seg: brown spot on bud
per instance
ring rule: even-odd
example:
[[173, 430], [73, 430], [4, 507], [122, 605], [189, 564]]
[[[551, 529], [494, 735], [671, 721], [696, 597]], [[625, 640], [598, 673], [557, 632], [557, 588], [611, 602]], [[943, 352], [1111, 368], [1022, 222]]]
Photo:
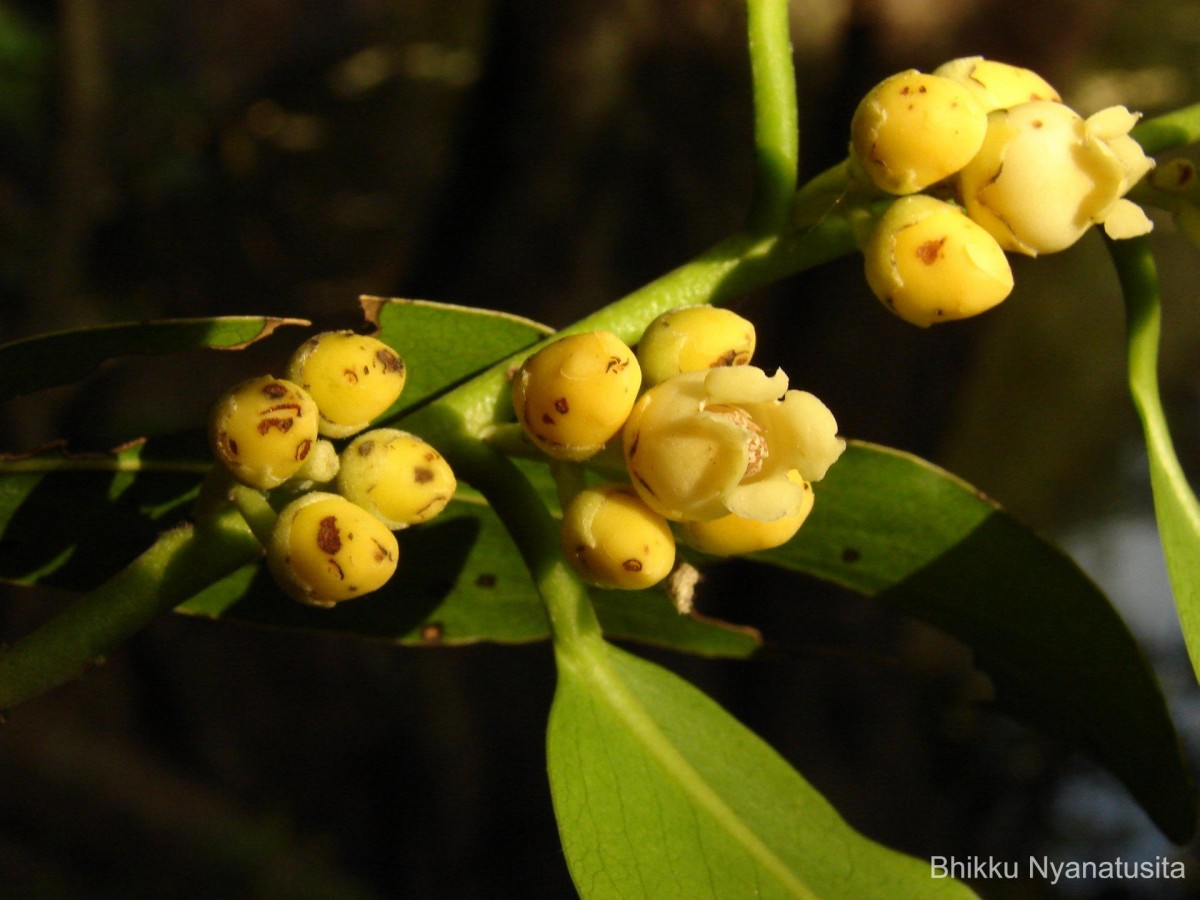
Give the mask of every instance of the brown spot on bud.
[[310, 451], [313, 443], [311, 439], [304, 439], [297, 447], [295, 454], [295, 460], [302, 461], [306, 458]]
[[258, 423], [257, 428], [259, 434], [265, 436], [272, 428], [276, 428], [282, 433], [287, 433], [291, 428], [294, 422], [293, 418], [283, 418], [273, 417], [264, 419]]
[[656, 493], [648, 482], [639, 473], [631, 471], [632, 477], [636, 479], [651, 496], [657, 497]]
[[375, 445], [374, 440], [368, 440], [361, 442], [358, 446], [358, 453], [362, 456], [368, 456], [373, 452]]
[[569, 405], [566, 397], [560, 397], [554, 401], [553, 405], [556, 411], [561, 414], [567, 414], [569, 411]]
[[331, 555], [336, 554], [340, 549], [342, 544], [337, 522], [336, 516], [327, 516], [320, 520], [316, 541], [319, 548], [324, 552]]
[[606, 373], [618, 373], [624, 370], [629, 364], [629, 359], [624, 359], [617, 356], [613, 356], [608, 359], [605, 369]]
[[263, 410], [259, 416], [264, 416], [270, 413], [277, 412], [283, 410], [289, 410], [294, 411], [297, 417], [302, 417], [302, 406], [298, 403], [285, 403], [271, 406]]
[[345, 580], [345, 576], [344, 571], [340, 565], [333, 559], [328, 560], [328, 564], [336, 573], [339, 580]]
[[239, 451], [237, 441], [225, 435], [225, 441], [230, 455], [237, 456]]
[[626, 559], [622, 564], [622, 568], [626, 571], [633, 573], [639, 572], [642, 570], [643, 566], [642, 562], [635, 558]]
[[919, 260], [927, 265], [933, 265], [940, 256], [941, 250], [947, 239], [945, 236], [939, 239], [926, 241], [917, 248], [916, 253]]
[[275, 399], [285, 396], [288, 392], [288, 388], [284, 385], [276, 382], [273, 382], [266, 385], [261, 389], [263, 394], [270, 398]]
[[345, 380], [349, 383], [353, 384], [357, 383], [359, 379], [357, 373], [352, 369], [346, 368], [343, 373]]
[[497, 580], [496, 574], [487, 573], [483, 573], [476, 577], [475, 582], [476, 586], [484, 588], [491, 588], [495, 587]]
[[380, 349], [376, 354], [376, 358], [382, 366], [385, 372], [392, 373], [404, 372], [404, 361], [395, 353], [386, 349]]
[[542, 414], [541, 420], [543, 424], [551, 425], [555, 425], [555, 420], [548, 414]]
[[392, 559], [392, 555], [390, 551], [379, 542], [378, 540], [372, 539], [376, 547], [376, 550], [374, 558], [377, 563]]
[[414, 468], [414, 481], [419, 484], [424, 484], [433, 480], [435, 476], [432, 470], [428, 468], [419, 466]]
[[728, 367], [744, 365], [748, 364], [751, 357], [749, 352], [745, 350], [731, 349], [720, 356], [710, 364], [709, 368]]

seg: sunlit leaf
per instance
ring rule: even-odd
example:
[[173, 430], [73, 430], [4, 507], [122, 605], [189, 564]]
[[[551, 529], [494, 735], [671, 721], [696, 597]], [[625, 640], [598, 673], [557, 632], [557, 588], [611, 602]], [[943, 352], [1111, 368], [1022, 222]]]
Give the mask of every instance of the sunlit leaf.
[[701, 692], [666, 670], [598, 641], [559, 658], [559, 678], [548, 730], [548, 765], [556, 815], [571, 875], [582, 898], [724, 898], [743, 897], [844, 898], [891, 900], [898, 897], [963, 898], [975, 895], [953, 880], [931, 878], [929, 864], [885, 848], [855, 832], [823, 798], [771, 748]]
[[915, 457], [877, 446], [854, 443], [819, 485], [813, 514], [793, 542], [758, 558], [830, 581], [892, 605], [960, 639], [974, 651], [977, 665], [991, 678], [998, 707], [1065, 740], [1114, 772], [1168, 836], [1183, 844], [1194, 831], [1196, 811], [1194, 786], [1159, 684], [1136, 641], [1106, 597], [1069, 557], [1030, 531], [960, 480]]
[[306, 320], [255, 316], [232, 316], [213, 318], [177, 319], [117, 324], [50, 333], [0, 345], [0, 402], [37, 390], [73, 382], [85, 376], [106, 359], [134, 355], [159, 355], [203, 348], [239, 349], [266, 337], [283, 325], [308, 325]]
[[531, 320], [503, 312], [484, 310], [420, 300], [365, 297], [361, 299], [365, 317], [378, 328], [378, 337], [397, 351], [406, 361], [408, 376], [403, 395], [382, 418], [387, 419], [406, 413], [433, 396], [546, 337], [552, 330]]

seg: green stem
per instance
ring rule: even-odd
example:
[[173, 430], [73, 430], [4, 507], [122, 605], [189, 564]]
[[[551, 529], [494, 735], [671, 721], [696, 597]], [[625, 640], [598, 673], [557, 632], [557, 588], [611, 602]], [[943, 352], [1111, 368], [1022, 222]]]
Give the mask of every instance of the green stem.
[[[586, 589], [564, 561], [560, 548], [559, 525], [527, 478], [500, 452], [463, 430], [459, 419], [459, 428], [445, 421], [438, 428], [444, 439], [438, 448], [458, 476], [481, 492], [504, 524], [521, 554], [545, 605], [556, 649], [567, 654], [600, 639], [600, 627]], [[429, 407], [416, 415], [430, 425], [429, 417], [446, 416], [446, 411]]]
[[148, 473], [205, 475], [213, 468], [212, 462], [197, 462], [142, 460], [134, 457], [82, 456], [47, 457], [34, 456], [15, 458], [0, 458], [0, 472], [5, 474], [16, 473], [47, 473], [59, 471], [95, 471], [119, 473]]
[[[571, 333], [606, 329], [631, 345], [636, 342], [647, 325], [661, 313], [682, 306], [724, 302], [804, 270], [855, 251], [854, 229], [843, 215], [831, 213], [808, 229], [765, 238], [742, 233], [724, 240], [705, 253], [554, 335], [546, 341]], [[541, 343], [494, 366], [434, 402], [451, 412], [468, 432], [479, 437], [510, 416], [508, 372], [546, 342]]]
[[260, 544], [265, 547], [269, 542], [279, 516], [272, 507], [263, 493], [240, 484], [231, 486], [228, 497]]
[[1200, 141], [1200, 104], [1194, 104], [1139, 123], [1130, 134], [1142, 147], [1147, 154], [1154, 155], [1176, 147]]
[[1119, 276], [1127, 307], [1129, 383], [1132, 397], [1143, 426], [1148, 455], [1152, 488], [1161, 541], [1184, 637], [1196, 674], [1200, 679], [1200, 507], [1175, 452], [1160, 397], [1157, 368], [1161, 326], [1161, 296], [1155, 263], [1147, 239], [1138, 238], [1107, 243]]
[[747, 0], [749, 50], [751, 66], [755, 120], [755, 192], [750, 213], [749, 230], [756, 234], [774, 234], [780, 232], [787, 221], [797, 180], [799, 137], [795, 75], [789, 31], [787, 0]]
[[79, 676], [156, 617], [185, 601], [215, 581], [257, 558], [262, 548], [232, 508], [195, 526], [184, 525], [163, 533], [154, 544], [117, 575], [26, 636], [0, 652], [0, 710], [6, 710]]
[[555, 484], [559, 505], [564, 512], [570, 504], [586, 487], [583, 464], [556, 460], [550, 463], [550, 471]]

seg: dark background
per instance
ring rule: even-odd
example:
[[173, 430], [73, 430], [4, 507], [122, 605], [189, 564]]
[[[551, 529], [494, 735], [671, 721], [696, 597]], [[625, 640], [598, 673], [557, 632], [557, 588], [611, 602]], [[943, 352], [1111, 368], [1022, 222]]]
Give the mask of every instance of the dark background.
[[[519, 312], [560, 327], [695, 255], [740, 225], [751, 187], [751, 112], [742, 5], [734, 0], [525, 0], [61, 0], [57, 4], [0, 1], [0, 341], [69, 326], [163, 316], [256, 313], [313, 318], [321, 326], [353, 325], [358, 294], [418, 297]], [[421, 650], [166, 617], [83, 680], [17, 710], [0, 732], [0, 897], [565, 897], [573, 894], [557, 841], [544, 770], [544, 727], [554, 679], [547, 646]], [[947, 465], [1075, 552], [1113, 594], [1157, 663], [1195, 757], [1199, 706], [1152, 536], [1144, 458], [1123, 381], [1122, 308], [1101, 245], [1093, 234], [1061, 257], [1014, 261], [1017, 291], [986, 318], [923, 332], [893, 318], [870, 296], [854, 258], [801, 275], [736, 303], [760, 327], [759, 359], [828, 402], [846, 435], [902, 447]], [[914, 855], [1146, 859], [1191, 851], [1168, 846], [1111, 780], [1051, 742], [971, 706], [970, 652], [937, 634], [850, 595], [732, 564], [715, 572], [699, 598], [704, 611], [755, 624], [792, 653], [787, 660], [727, 663], [654, 655], [704, 687], [781, 751], [862, 831]], [[1036, 68], [1085, 114], [1118, 101], [1153, 114], [1200, 97], [1200, 9], [1179, 0], [1010, 2], [796, 0], [793, 4], [805, 175], [843, 157], [850, 114], [862, 92], [890, 72], [978, 53]], [[237, 368], [254, 373], [287, 357], [291, 335], [241, 355], [109, 365], [77, 388], [44, 392], [0, 407], [1, 449], [21, 451], [65, 435], [81, 450], [196, 425]], [[1200, 432], [1195, 252], [1161, 219], [1155, 236], [1169, 300], [1163, 387], [1184, 464], [1195, 472]], [[1161, 885], [1047, 887], [994, 882], [978, 885], [984, 897], [1174, 896]], [[2, 588], [1, 635], [17, 636], [64, 598]]]

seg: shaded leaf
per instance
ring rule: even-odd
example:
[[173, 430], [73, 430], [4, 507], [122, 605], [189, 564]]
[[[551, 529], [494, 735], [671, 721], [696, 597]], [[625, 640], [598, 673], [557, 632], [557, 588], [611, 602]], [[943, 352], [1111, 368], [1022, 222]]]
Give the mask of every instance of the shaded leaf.
[[116, 324], [51, 333], [0, 345], [0, 402], [37, 390], [73, 382], [85, 376], [105, 360], [128, 355], [159, 355], [203, 348], [240, 349], [266, 337], [282, 325], [310, 325], [306, 320], [273, 317], [231, 316], [212, 318], [178, 319]]
[[855, 832], [821, 796], [772, 749], [701, 692], [669, 672], [598, 640], [559, 656], [559, 679], [548, 728], [548, 765], [556, 817], [571, 874], [582, 898], [741, 897], [963, 898], [975, 896], [964, 886], [949, 879], [931, 879], [929, 864], [885, 848]]
[[[510, 643], [549, 639], [549, 625], [532, 579], [498, 518], [481, 499], [465, 491], [437, 520], [398, 533], [402, 561], [396, 575], [379, 591], [332, 609], [316, 609], [291, 602], [277, 589], [263, 566], [249, 566], [216, 584], [180, 607], [180, 612], [213, 618], [226, 618], [263, 625], [302, 628], [374, 638], [402, 644], [459, 644], [487, 641]], [[664, 593], [648, 592], [597, 592], [597, 612], [607, 631], [616, 636], [706, 655], [743, 657], [752, 654], [760, 645], [753, 634], [713, 621], [679, 616]]]
[[1196, 798], [1191, 776], [1157, 679], [1127, 626], [1103, 594], [1069, 557], [1031, 532], [960, 480], [917, 458], [882, 447], [858, 443], [852, 445], [819, 485], [813, 514], [793, 542], [756, 558], [822, 578], [892, 605], [960, 639], [973, 649], [977, 664], [993, 681], [997, 706], [1082, 750], [1120, 778], [1168, 838], [1184, 844], [1195, 830]]
[[152, 543], [163, 529], [185, 518], [191, 501], [198, 493], [200, 477], [209, 467], [203, 436], [195, 433], [152, 441], [135, 441], [108, 454], [71, 455], [60, 446], [17, 458], [0, 458], [0, 579], [24, 584], [43, 583], [71, 590], [87, 591], [110, 577]]
[[100, 587], [83, 596], [41, 626], [0, 649], [0, 711], [5, 711], [50, 689], [70, 681], [160, 615], [198, 591], [213, 578], [234, 570], [261, 553], [261, 548], [237, 512], [228, 509], [194, 526], [186, 524], [162, 532], [150, 547]]

